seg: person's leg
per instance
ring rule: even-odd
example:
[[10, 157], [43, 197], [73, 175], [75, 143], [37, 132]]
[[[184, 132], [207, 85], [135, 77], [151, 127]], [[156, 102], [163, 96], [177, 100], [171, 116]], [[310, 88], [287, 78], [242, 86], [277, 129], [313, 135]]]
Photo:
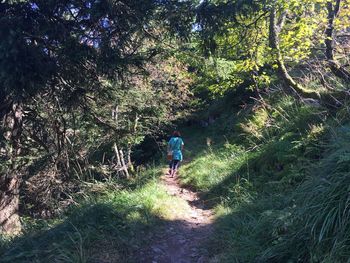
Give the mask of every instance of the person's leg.
[[173, 177], [174, 172], [176, 165], [176, 160], [173, 160], [170, 162], [169, 169], [170, 167], [169, 172], [170, 176]]
[[171, 176], [172, 177], [174, 177], [176, 175], [180, 162], [180, 160], [174, 160], [173, 165]]
[[170, 176], [173, 177], [173, 175], [175, 167], [175, 160], [172, 160], [170, 166]]
[[169, 160], [169, 164], [168, 175], [171, 175], [172, 169], [172, 161], [173, 163], [172, 159], [170, 162]]

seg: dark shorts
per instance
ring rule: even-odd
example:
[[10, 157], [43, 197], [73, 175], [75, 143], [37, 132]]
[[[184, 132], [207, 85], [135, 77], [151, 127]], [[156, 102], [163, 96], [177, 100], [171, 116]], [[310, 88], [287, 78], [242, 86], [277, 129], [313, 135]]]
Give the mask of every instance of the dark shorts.
[[180, 160], [172, 160], [171, 162], [170, 160], [169, 167], [171, 169], [177, 170], [178, 169], [180, 164]]

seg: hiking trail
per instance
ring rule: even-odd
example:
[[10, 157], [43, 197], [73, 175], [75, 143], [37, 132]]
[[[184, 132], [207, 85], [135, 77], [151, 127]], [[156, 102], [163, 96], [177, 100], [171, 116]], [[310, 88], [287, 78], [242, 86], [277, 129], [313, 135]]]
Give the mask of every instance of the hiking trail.
[[204, 263], [209, 262], [209, 256], [207, 251], [203, 248], [203, 244], [205, 243], [212, 232], [213, 228], [212, 224], [213, 220], [213, 211], [205, 208], [204, 202], [199, 197], [197, 193], [189, 189], [183, 188], [179, 183], [176, 177], [172, 178], [167, 175], [162, 175], [162, 183], [165, 187], [168, 194], [182, 199], [186, 201], [186, 213], [179, 213], [174, 215], [174, 220], [167, 222], [165, 226], [151, 238], [151, 244], [147, 248], [140, 251], [138, 262], [147, 263]]

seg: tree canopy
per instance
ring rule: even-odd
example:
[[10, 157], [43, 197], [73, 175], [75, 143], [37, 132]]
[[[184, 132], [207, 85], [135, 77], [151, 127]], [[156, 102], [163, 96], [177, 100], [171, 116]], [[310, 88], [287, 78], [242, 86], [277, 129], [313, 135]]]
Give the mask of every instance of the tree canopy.
[[[132, 222], [148, 222], [148, 216], [159, 208], [150, 208], [158, 197], [162, 202], [166, 192], [156, 196], [159, 184], [154, 166], [160, 171], [168, 135], [172, 130], [184, 129], [193, 144], [185, 152], [190, 158], [179, 181], [203, 192], [203, 200], [213, 204], [225, 219], [217, 223], [228, 242], [223, 245], [216, 239], [217, 250], [228, 254], [229, 260], [244, 261], [343, 262], [349, 255], [349, 222], [347, 134], [349, 118], [350, 44], [350, 0], [62, 0], [2, 0], [0, 6], [0, 231], [4, 233], [19, 233], [37, 220], [56, 219], [81, 200], [86, 191], [87, 200], [106, 200], [105, 196], [112, 196], [111, 218], [118, 214], [118, 232]], [[254, 253], [250, 256], [242, 244], [248, 244], [245, 234], [255, 241], [249, 245]], [[237, 247], [244, 251], [237, 257], [230, 255]]]

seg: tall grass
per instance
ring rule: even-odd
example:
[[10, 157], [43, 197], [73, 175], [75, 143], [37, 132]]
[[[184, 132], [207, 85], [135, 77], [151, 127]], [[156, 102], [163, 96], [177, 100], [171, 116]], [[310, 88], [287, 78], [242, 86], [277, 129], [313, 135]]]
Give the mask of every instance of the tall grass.
[[180, 176], [183, 183], [187, 185], [190, 185], [196, 189], [202, 191], [209, 191], [212, 186], [220, 183], [236, 169], [245, 164], [246, 161], [245, 156], [245, 151], [242, 147], [226, 142], [222, 147], [224, 149], [214, 149], [209, 146], [206, 150], [199, 154], [194, 160], [183, 167], [180, 171]]
[[262, 258], [266, 260], [272, 260], [279, 261], [286, 258], [297, 261], [316, 262], [348, 262], [350, 258], [350, 146], [350, 126], [346, 125], [336, 130], [332, 140], [329, 144], [323, 158], [319, 162], [315, 163], [310, 167], [309, 176], [305, 182], [299, 187], [294, 195], [296, 199], [296, 206], [292, 215], [293, 224], [288, 234], [283, 237], [283, 241], [267, 250]]
[[[219, 126], [225, 126], [225, 119], [205, 131], [191, 132], [196, 142], [202, 137], [202, 148], [189, 164], [182, 168], [181, 180], [205, 193], [205, 197], [216, 207], [217, 214], [216, 231], [211, 240], [210, 249], [218, 262], [325, 262], [343, 262], [348, 255], [349, 234], [348, 224], [349, 194], [346, 150], [349, 145], [342, 141], [342, 150], [334, 144], [339, 138], [330, 142], [329, 138], [334, 122], [328, 120], [328, 112], [322, 108], [304, 104], [291, 97], [279, 94], [275, 94], [235, 115], [236, 123], [232, 123], [232, 129], [221, 133], [212, 131], [223, 131]], [[209, 146], [203, 150], [204, 138], [210, 137], [213, 133], [226, 139]], [[331, 154], [336, 148], [336, 152], [337, 158]]]
[[136, 251], [148, 243], [147, 233], [157, 230], [163, 222], [173, 219], [174, 209], [180, 214], [183, 208], [181, 201], [167, 194], [164, 187], [157, 182], [157, 178], [131, 188], [117, 189], [111, 186], [112, 182], [95, 184], [88, 195], [62, 217], [53, 221], [45, 221], [35, 229], [28, 229], [24, 235], [12, 240], [3, 241], [0, 248], [0, 262], [17, 263], [26, 262], [131, 262], [135, 260]]

